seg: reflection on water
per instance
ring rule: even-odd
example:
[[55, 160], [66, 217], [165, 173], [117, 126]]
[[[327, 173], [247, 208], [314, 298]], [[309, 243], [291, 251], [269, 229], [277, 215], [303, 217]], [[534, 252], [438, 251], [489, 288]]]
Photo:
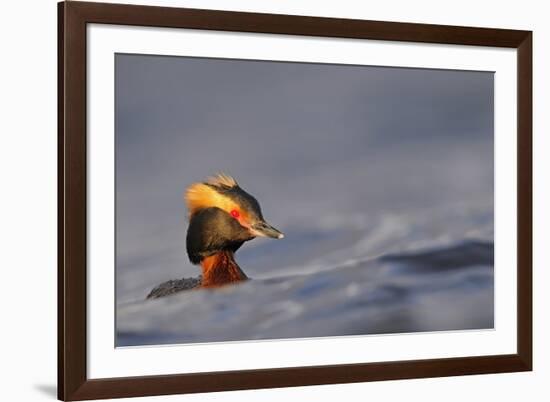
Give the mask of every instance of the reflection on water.
[[[308, 337], [493, 328], [493, 262], [492, 215], [486, 210], [477, 212], [448, 214], [439, 219], [435, 213], [408, 221], [402, 219], [400, 230], [393, 230], [387, 219], [382, 219], [379, 227], [366, 232], [364, 237], [356, 237], [353, 231], [338, 231], [337, 237], [349, 240], [340, 242], [330, 235], [316, 235], [314, 242], [302, 233], [289, 247], [307, 243], [320, 245], [325, 238], [340, 246], [300, 266], [289, 266], [268, 277], [260, 277], [242, 284], [213, 290], [193, 290], [154, 300], [139, 300], [119, 305], [117, 313], [117, 346]], [[444, 237], [432, 238], [434, 226], [449, 225]], [[268, 250], [258, 248], [258, 257], [274, 255]], [[254, 254], [246, 258], [254, 261]]]

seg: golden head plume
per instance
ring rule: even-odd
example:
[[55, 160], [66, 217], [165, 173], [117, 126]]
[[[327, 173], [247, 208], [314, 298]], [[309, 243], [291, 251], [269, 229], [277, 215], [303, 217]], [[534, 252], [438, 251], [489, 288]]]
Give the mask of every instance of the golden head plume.
[[236, 180], [232, 177], [223, 173], [219, 173], [215, 175], [208, 177], [205, 182], [193, 183], [186, 189], [185, 198], [190, 217], [192, 215], [201, 209], [211, 207], [217, 207], [229, 212], [236, 207], [235, 202], [228, 197], [222, 194], [215, 189], [232, 188], [238, 186]]

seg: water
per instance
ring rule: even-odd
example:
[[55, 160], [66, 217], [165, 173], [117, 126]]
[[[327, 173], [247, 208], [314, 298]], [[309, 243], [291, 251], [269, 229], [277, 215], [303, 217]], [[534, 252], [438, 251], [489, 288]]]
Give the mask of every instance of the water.
[[[487, 72], [227, 60], [118, 54], [115, 61], [116, 121], [116, 307], [117, 345], [162, 344], [492, 328], [493, 322], [494, 72]], [[237, 254], [237, 262], [253, 281], [217, 290], [195, 290], [157, 300], [144, 300], [151, 289], [166, 280], [197, 276], [201, 271], [189, 262], [184, 248], [188, 214], [182, 196], [189, 185], [219, 171], [233, 175], [242, 187], [257, 198], [267, 221], [285, 233], [283, 240], [256, 239], [244, 244]]]
[[[123, 346], [288, 338], [439, 331], [494, 328], [493, 228], [492, 207], [487, 203], [475, 206], [454, 205], [446, 208], [418, 211], [413, 214], [343, 217], [313, 228], [287, 230], [284, 242], [267, 241], [237, 254], [237, 260], [253, 280], [237, 285], [211, 290], [193, 290], [154, 300], [144, 300], [146, 288], [132, 294], [133, 299], [117, 304], [117, 346]], [[157, 277], [157, 283], [151, 283], [148, 289], [161, 282]]]

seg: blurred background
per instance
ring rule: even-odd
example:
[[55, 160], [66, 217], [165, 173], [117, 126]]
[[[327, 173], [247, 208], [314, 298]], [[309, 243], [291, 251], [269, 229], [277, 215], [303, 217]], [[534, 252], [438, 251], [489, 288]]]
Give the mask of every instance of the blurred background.
[[[482, 328], [493, 327], [493, 72], [436, 70], [134, 55], [116, 55], [116, 286], [118, 345], [165, 343]], [[186, 186], [220, 170], [234, 176], [241, 186], [259, 200], [266, 220], [285, 233], [284, 240], [258, 239], [248, 242], [237, 252], [237, 262], [254, 281], [219, 292], [201, 291], [143, 303], [148, 291], [165, 280], [199, 275], [199, 268], [189, 263], [184, 246], [188, 219], [183, 197]]]

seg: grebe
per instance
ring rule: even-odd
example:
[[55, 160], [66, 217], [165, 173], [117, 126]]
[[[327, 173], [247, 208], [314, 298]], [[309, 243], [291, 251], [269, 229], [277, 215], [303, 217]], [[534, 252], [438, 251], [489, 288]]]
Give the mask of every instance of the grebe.
[[195, 183], [188, 187], [185, 194], [185, 198], [189, 214], [189, 225], [187, 233], [186, 244], [189, 260], [194, 264], [200, 264], [202, 269], [202, 276], [201, 287], [215, 287], [249, 279], [235, 261], [234, 255], [243, 243], [259, 236], [280, 239], [284, 237], [283, 233], [271, 226], [264, 220], [259, 203], [255, 198], [240, 187], [234, 178], [225, 174], [221, 173], [200, 183]]

